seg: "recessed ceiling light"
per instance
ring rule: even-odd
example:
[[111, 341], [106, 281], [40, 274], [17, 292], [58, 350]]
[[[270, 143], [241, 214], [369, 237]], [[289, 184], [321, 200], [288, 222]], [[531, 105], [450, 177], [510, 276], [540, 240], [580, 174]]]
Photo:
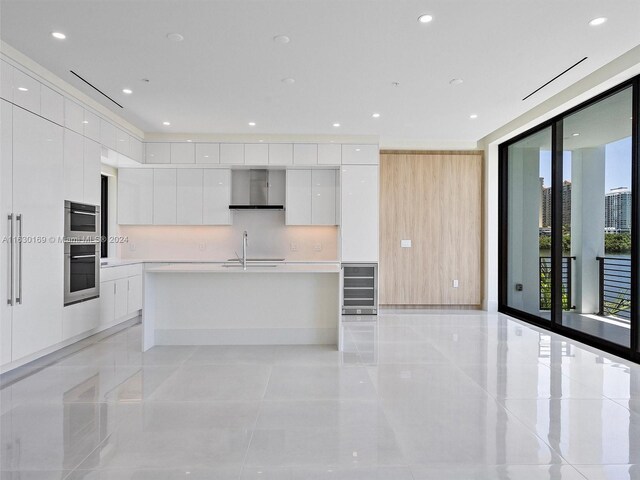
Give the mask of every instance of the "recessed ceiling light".
[[64, 33], [60, 32], [52, 32], [51, 35], [55, 38], [61, 40], [62, 40], [66, 39], [66, 35]]
[[285, 35], [278, 35], [273, 37], [273, 41], [280, 44], [286, 44], [290, 42], [290, 37], [289, 37]]
[[129, 95], [133, 93], [131, 89], [125, 88], [121, 91], [125, 94]]
[[166, 35], [166, 37], [167, 39], [174, 42], [182, 42], [184, 39], [183, 35], [182, 35], [178, 33], [170, 33]]
[[372, 116], [372, 118], [380, 118], [380, 113], [373, 113]]
[[333, 123], [333, 127], [339, 127], [342, 125], [339, 123]]
[[468, 117], [471, 119], [477, 119], [478, 117], [478, 115], [476, 114], [472, 114]]
[[265, 141], [262, 139], [260, 139], [259, 142], [262, 143]]
[[24, 87], [18, 87], [18, 90], [23, 92], [27, 92], [28, 90], [28, 88]]
[[597, 17], [599, 18], [595, 18], [590, 21], [589, 20], [589, 25], [592, 26], [597, 26], [601, 25], [607, 21], [607, 18], [605, 17]]
[[395, 81], [391, 83], [392, 86], [397, 87], [401, 84], [399, 83], [401, 82]]
[[81, 123], [86, 124], [88, 124], [90, 122], [86, 120], [82, 120], [84, 121]]
[[165, 126], [169, 126], [172, 124], [168, 121], [164, 121], [161, 123]]
[[295, 79], [290, 77], [286, 77], [288, 78], [283, 78], [281, 81], [286, 84], [289, 85], [291, 85], [295, 83]]
[[573, 133], [572, 136], [575, 137], [579, 136], [581, 134], [579, 133]]
[[190, 143], [193, 141], [190, 139], [185, 140]]
[[449, 83], [450, 85], [455, 86], [459, 85], [463, 83], [463, 79], [457, 78], [455, 78], [449, 81]]
[[251, 126], [256, 126], [256, 123], [254, 122], [249, 122], [248, 125]]
[[428, 14], [424, 14], [420, 16], [419, 15], [418, 20], [419, 22], [424, 24], [427, 23], [431, 22], [433, 20], [433, 16]]

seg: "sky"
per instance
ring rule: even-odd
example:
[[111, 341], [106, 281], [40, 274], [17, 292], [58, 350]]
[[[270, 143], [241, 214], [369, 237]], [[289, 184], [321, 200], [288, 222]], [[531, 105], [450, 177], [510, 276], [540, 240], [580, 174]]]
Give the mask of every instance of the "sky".
[[[609, 192], [612, 188], [625, 187], [631, 188], [631, 137], [627, 137], [618, 141], [607, 144], [605, 148], [605, 192]], [[544, 178], [544, 185], [548, 187], [551, 183], [551, 151], [540, 151], [540, 177]], [[571, 151], [565, 151], [563, 157], [563, 177], [566, 181], [571, 179]]]

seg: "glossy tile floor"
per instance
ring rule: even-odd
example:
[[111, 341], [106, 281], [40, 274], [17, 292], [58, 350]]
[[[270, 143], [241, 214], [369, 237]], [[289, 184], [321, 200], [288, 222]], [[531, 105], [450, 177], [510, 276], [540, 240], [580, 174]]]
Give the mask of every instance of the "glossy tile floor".
[[1, 390], [1, 479], [150, 479], [404, 480], [573, 479], [610, 480], [640, 479], [640, 367], [501, 315], [471, 314], [383, 315], [375, 322], [352, 323], [344, 327], [345, 353], [329, 347], [158, 347], [141, 354], [139, 324], [95, 344]]

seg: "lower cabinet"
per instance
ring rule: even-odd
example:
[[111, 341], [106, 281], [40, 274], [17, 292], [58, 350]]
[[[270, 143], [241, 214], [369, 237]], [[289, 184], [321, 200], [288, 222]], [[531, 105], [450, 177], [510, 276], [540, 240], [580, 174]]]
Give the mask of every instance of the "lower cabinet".
[[84, 333], [95, 329], [99, 326], [100, 318], [100, 298], [94, 299], [64, 307], [63, 312], [63, 326], [62, 331], [63, 341]]
[[142, 308], [142, 269], [141, 265], [126, 265], [128, 266], [112, 267], [106, 268], [102, 270], [103, 281], [101, 283], [100, 306], [100, 326], [109, 326], [136, 316]]

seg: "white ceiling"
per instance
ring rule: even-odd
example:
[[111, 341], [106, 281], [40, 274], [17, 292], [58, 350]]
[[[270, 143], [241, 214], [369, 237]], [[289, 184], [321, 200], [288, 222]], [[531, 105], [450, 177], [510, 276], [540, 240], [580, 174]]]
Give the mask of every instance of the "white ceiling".
[[[147, 132], [381, 135], [381, 145], [439, 142], [474, 142], [640, 43], [640, 2], [636, 0], [449, 0], [427, 1], [401, 0], [262, 0], [258, 1], [130, 0], [1, 0], [0, 38]], [[73, 69], [125, 107], [121, 109], [97, 96], [68, 72]], [[524, 102], [522, 98], [585, 56], [589, 59]], [[588, 21], [603, 15], [609, 20], [600, 27], [588, 27]], [[416, 18], [425, 12], [434, 15], [433, 23], [419, 24]], [[185, 36], [182, 43], [170, 42], [165, 35], [176, 32]], [[292, 42], [282, 45], [272, 40], [276, 34], [288, 35]], [[52, 31], [64, 31], [68, 38], [61, 42], [50, 37]], [[461, 86], [448, 85], [452, 78], [465, 79]], [[292, 76], [296, 84], [286, 85], [280, 80]], [[120, 91], [126, 87], [134, 91], [129, 97]], [[375, 112], [382, 114], [378, 120], [370, 116]], [[468, 119], [471, 113], [479, 114], [476, 120]], [[171, 127], [161, 125], [167, 119]]]

